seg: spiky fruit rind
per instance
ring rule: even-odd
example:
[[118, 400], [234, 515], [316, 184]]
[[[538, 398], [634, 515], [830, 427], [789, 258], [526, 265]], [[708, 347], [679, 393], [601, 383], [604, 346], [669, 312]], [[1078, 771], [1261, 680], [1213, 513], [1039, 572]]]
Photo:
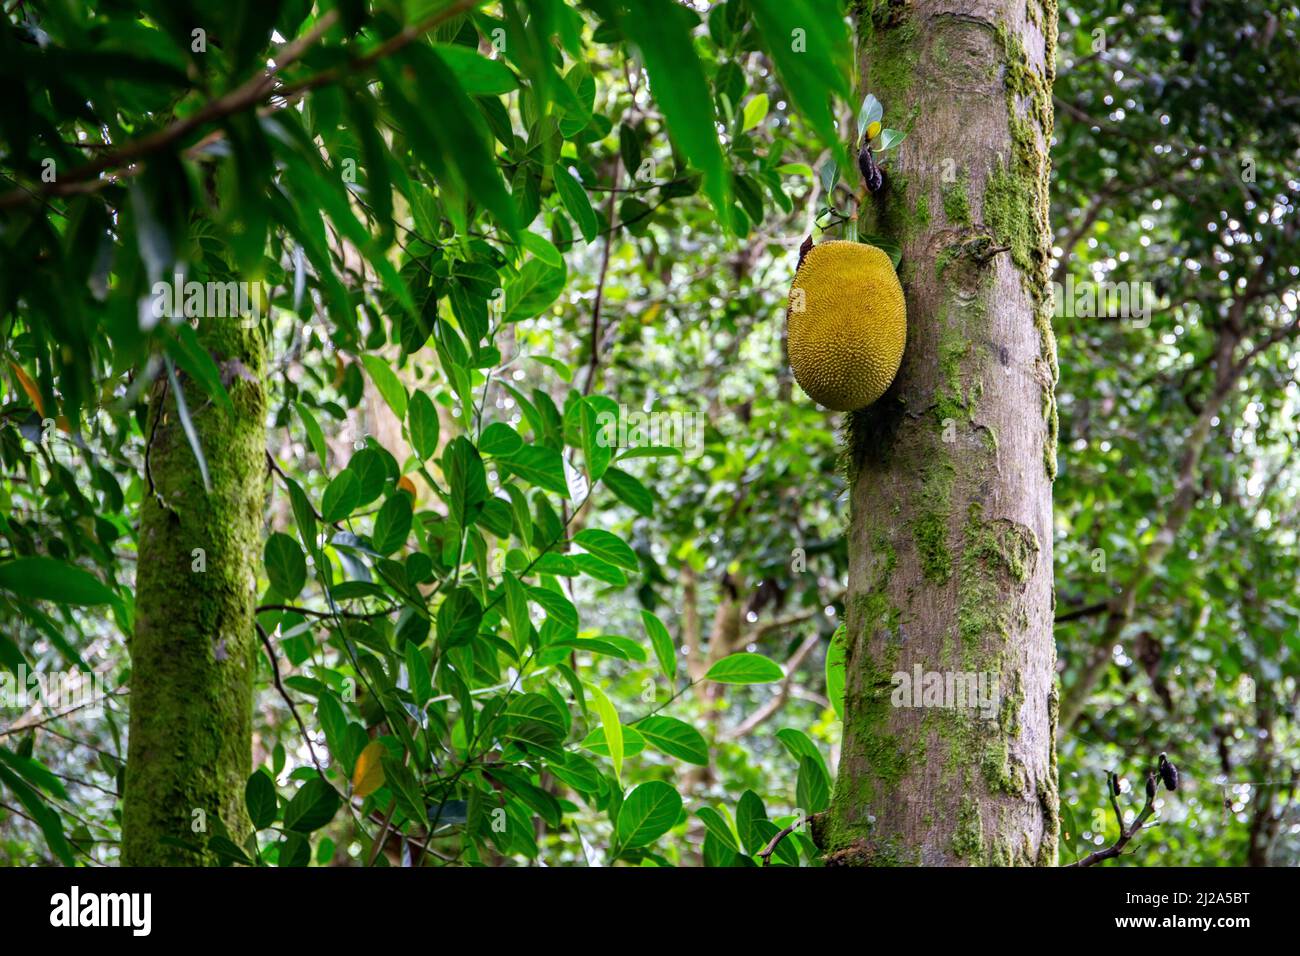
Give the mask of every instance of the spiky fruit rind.
[[889, 256], [876, 246], [834, 239], [814, 246], [797, 270], [788, 305], [788, 353], [795, 378], [807, 394], [821, 405], [836, 411], [854, 411], [875, 402], [888, 389], [899, 369], [906, 341], [906, 312], [903, 291]]

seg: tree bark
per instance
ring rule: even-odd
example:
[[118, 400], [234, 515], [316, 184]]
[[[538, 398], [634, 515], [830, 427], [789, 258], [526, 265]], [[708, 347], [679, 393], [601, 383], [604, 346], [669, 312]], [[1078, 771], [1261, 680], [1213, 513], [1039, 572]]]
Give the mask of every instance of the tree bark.
[[[885, 125], [909, 132], [887, 161], [885, 187], [859, 210], [859, 235], [888, 237], [902, 245], [901, 275], [908, 309], [908, 342], [899, 376], [882, 400], [849, 418], [850, 554], [843, 751], [832, 805], [817, 834], [830, 865], [1056, 865], [1058, 818], [1051, 487], [1055, 474], [1057, 365], [1051, 319], [1047, 201], [1056, 25], [1055, 2], [874, 0], [858, 14], [862, 87], [884, 103]], [[984, 675], [997, 703], [978, 710], [952, 692], [957, 675]], [[918, 667], [924, 676], [920, 687], [909, 686]]]
[[216, 862], [206, 843], [223, 826], [237, 844], [252, 831], [244, 804], [244, 790], [251, 768], [252, 686], [258, 649], [254, 612], [266, 485], [264, 347], [260, 330], [241, 327], [240, 320], [207, 318], [200, 321], [197, 336], [218, 363], [234, 406], [232, 413], [184, 378], [179, 380], [210, 474], [210, 491], [205, 489], [199, 465], [178, 415], [175, 391], [162, 379], [155, 389], [147, 427], [148, 445], [139, 550], [135, 631], [131, 640], [130, 729], [123, 812], [123, 864], [132, 866], [203, 865]]

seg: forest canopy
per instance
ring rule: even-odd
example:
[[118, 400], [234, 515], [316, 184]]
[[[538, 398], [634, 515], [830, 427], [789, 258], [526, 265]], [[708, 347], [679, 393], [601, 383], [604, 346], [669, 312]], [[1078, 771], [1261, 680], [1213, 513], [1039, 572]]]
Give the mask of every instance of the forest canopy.
[[[965, 862], [1074, 863], [1122, 840], [1121, 865], [1293, 865], [1300, 861], [1300, 599], [1300, 425], [1300, 10], [1272, 0], [1177, 4], [1072, 0], [1015, 4], [1017, 20], [958, 43], [907, 3], [816, 0], [451, 0], [171, 0], [13, 3], [0, 29], [0, 237], [0, 861], [12, 864], [822, 866], [829, 852], [816, 821], [923, 772], [886, 733], [853, 752], [870, 766], [869, 793], [846, 792], [841, 741], [868, 707], [853, 625], [872, 620], [859, 569], [893, 568], [893, 549], [849, 523], [865, 494], [880, 518], [949, 495], [943, 480], [864, 488], [859, 466], [866, 416], [828, 411], [806, 396], [791, 373], [785, 310], [807, 244], [847, 239], [883, 250], [907, 294], [907, 348], [893, 405], [930, 347], [943, 378], [933, 405], [899, 412], [941, 436], [954, 427], [1003, 472], [1029, 471], [1049, 494], [1044, 533], [978, 541], [938, 507], [899, 527], [919, 588], [995, 604], [1034, 554], [1049, 644], [1053, 734], [1022, 729], [1017, 709], [977, 703], [1009, 733], [1036, 737], [1037, 757], [980, 750], [981, 782], [1042, 814], [1041, 848], [1003, 858], [979, 812], [946, 843]], [[926, 283], [961, 292], [968, 281], [1032, 332], [1035, 458], [1011, 460], [1018, 438], [979, 423], [1020, 359], [992, 341], [927, 338]], [[946, 83], [996, 103], [1006, 142], [1006, 176], [916, 146], [951, 119], [921, 106]], [[997, 593], [965, 593], [970, 562], [999, 560], [1010, 572]], [[1014, 278], [992, 290], [974, 277], [985, 267]], [[895, 607], [879, 615], [899, 635], [913, 626]], [[947, 752], [922, 756], [941, 775]]]

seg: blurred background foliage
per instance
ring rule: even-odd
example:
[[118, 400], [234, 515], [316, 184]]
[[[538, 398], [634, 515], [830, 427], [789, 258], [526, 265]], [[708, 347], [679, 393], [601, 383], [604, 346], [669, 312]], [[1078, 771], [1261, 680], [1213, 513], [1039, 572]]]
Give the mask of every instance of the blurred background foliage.
[[[843, 154], [859, 106], [847, 10], [811, 0], [450, 2], [436, 0], [84, 3], [6, 3], [0, 69], [17, 95], [0, 104], [0, 377], [0, 667], [103, 675], [110, 695], [99, 714], [36, 707], [0, 713], [0, 858], [10, 863], [117, 863], [139, 504], [147, 493], [145, 416], [151, 383], [172, 374], [198, 415], [231, 387], [187, 325], [150, 316], [150, 289], [173, 276], [265, 287], [270, 402], [266, 549], [255, 560], [268, 655], [260, 659], [249, 805], [258, 835], [218, 846], [229, 862], [750, 865], [778, 828], [825, 806], [840, 732], [824, 659], [842, 610], [847, 509], [836, 417], [811, 404], [789, 377], [782, 341], [784, 300], [803, 238], [842, 235], [856, 182]], [[1055, 495], [1063, 863], [1114, 839], [1104, 772], [1117, 768], [1137, 790], [1154, 754], [1167, 750], [1185, 778], [1122, 864], [1288, 864], [1300, 861], [1297, 560], [1297, 313], [1300, 84], [1297, 8], [1280, 2], [1160, 4], [1072, 1], [1061, 5], [1053, 185], [1056, 279], [1144, 282], [1156, 298], [1148, 319], [1059, 317], [1061, 445]], [[608, 454], [591, 423], [616, 410], [672, 413], [684, 432]], [[796, 833], [771, 862], [814, 863], [810, 841]]]

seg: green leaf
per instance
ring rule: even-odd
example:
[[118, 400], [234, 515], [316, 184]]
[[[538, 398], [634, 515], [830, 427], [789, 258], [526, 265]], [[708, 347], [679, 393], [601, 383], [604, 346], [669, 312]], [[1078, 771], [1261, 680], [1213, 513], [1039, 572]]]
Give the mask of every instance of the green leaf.
[[321, 512], [323, 520], [329, 524], [339, 521], [350, 515], [357, 505], [360, 498], [360, 485], [355, 473], [345, 469], [338, 474], [327, 486], [322, 499]]
[[444, 648], [457, 646], [472, 641], [476, 634], [483, 615], [482, 607], [473, 592], [463, 587], [458, 587], [451, 592], [440, 606], [437, 615], [437, 624], [438, 640]]
[[448, 510], [458, 528], [467, 529], [477, 518], [483, 507], [487, 497], [486, 473], [478, 451], [465, 436], [458, 436], [445, 445], [442, 465], [449, 484]]
[[723, 815], [717, 809], [705, 806], [697, 810], [696, 814], [704, 823], [708, 832], [712, 834], [731, 850], [740, 852], [740, 846], [730, 824]]
[[384, 399], [400, 422], [406, 418], [407, 396], [405, 388], [387, 360], [377, 355], [368, 354], [361, 357], [371, 379]]
[[881, 152], [891, 149], [901, 143], [906, 136], [905, 132], [893, 129], [887, 128], [880, 133], [881, 144], [878, 151]]
[[766, 93], [761, 93], [751, 98], [746, 104], [742, 114], [742, 131], [746, 132], [760, 125], [767, 115], [769, 107], [769, 99]]
[[[826, 145], [831, 146], [842, 164], [847, 162], [845, 149], [838, 134], [829, 94], [833, 93], [847, 99], [850, 93], [848, 77], [851, 71], [852, 49], [844, 18], [838, 5], [799, 0], [750, 0], [748, 5], [784, 86], [793, 102], [806, 117]], [[795, 44], [791, 38], [802, 38], [803, 44]]]
[[865, 97], [858, 112], [857, 123], [858, 138], [862, 138], [871, 124], [875, 122], [880, 122], [883, 118], [883, 106], [874, 94], [868, 93]]
[[116, 594], [88, 572], [53, 558], [37, 556], [20, 558], [0, 564], [0, 589], [8, 590], [26, 599], [54, 601], [63, 604], [90, 606], [114, 603], [118, 598]]
[[796, 787], [796, 797], [799, 807], [807, 814], [819, 813], [829, 807], [830, 797], [830, 782], [820, 760], [806, 755], [800, 762]]
[[846, 634], [845, 625], [841, 623], [832, 636], [825, 660], [825, 682], [827, 695], [837, 716], [842, 720], [844, 715], [844, 692], [846, 676]]
[[406, 541], [412, 527], [412, 505], [410, 496], [407, 492], [399, 490], [387, 499], [375, 518], [372, 536], [373, 547], [379, 554], [387, 556], [400, 549]]
[[449, 67], [465, 92], [473, 96], [506, 94], [518, 88], [518, 82], [512, 72], [501, 61], [488, 59], [465, 45], [433, 44], [433, 48]]
[[590, 243], [597, 235], [599, 230], [598, 221], [585, 189], [567, 168], [558, 164], [554, 169], [554, 182], [562, 204], [565, 209], [577, 224], [585, 240]]
[[184, 392], [176, 375], [174, 365], [170, 357], [165, 355], [164, 360], [171, 389], [175, 402], [177, 415], [198, 467], [205, 492], [211, 493], [210, 475], [201, 440], [191, 418]]
[[521, 241], [524, 248], [539, 260], [556, 269], [565, 269], [565, 263], [562, 255], [553, 243], [544, 237], [534, 232], [523, 232]]
[[411, 394], [408, 409], [408, 429], [413, 449], [423, 462], [433, 458], [437, 451], [440, 427], [438, 415], [434, 403], [424, 391], [416, 390]]
[[347, 470], [351, 471], [358, 479], [359, 496], [356, 507], [364, 506], [378, 498], [382, 491], [387, 477], [387, 471], [382, 455], [373, 448], [365, 447], [355, 452], [347, 464]]
[[608, 531], [588, 528], [578, 532], [573, 539], [574, 543], [603, 560], [630, 571], [640, 571], [640, 566], [637, 556], [627, 544], [618, 536]]
[[811, 738], [804, 732], [795, 728], [786, 727], [777, 731], [776, 735], [796, 761], [801, 761], [806, 757], [811, 757], [819, 762], [828, 779], [830, 778], [829, 769], [817, 746]]
[[548, 447], [530, 445], [522, 447], [512, 454], [497, 459], [510, 471], [537, 487], [556, 493], [566, 498], [570, 495], [564, 471], [563, 461], [558, 451]]
[[[627, 16], [620, 22], [624, 30], [639, 49], [649, 77], [654, 99], [666, 117], [671, 135], [691, 164], [703, 173], [705, 189], [723, 226], [730, 227], [729, 177], [715, 127], [714, 102], [693, 42], [692, 33], [698, 21], [696, 15], [671, 0], [629, 0]], [[790, 35], [787, 31], [784, 38], [787, 45]]]
[[618, 499], [642, 516], [650, 517], [654, 510], [654, 498], [639, 480], [625, 471], [616, 467], [610, 467], [602, 477], [603, 482]]
[[505, 735], [511, 739], [549, 748], [559, 746], [567, 735], [568, 728], [563, 716], [554, 702], [544, 695], [532, 693], [513, 697], [502, 716], [506, 728]]
[[7, 766], [0, 765], [0, 782], [6, 785], [18, 798], [28, 813], [37, 823], [51, 850], [66, 866], [73, 867], [75, 863], [71, 849], [64, 834], [61, 817], [45, 801], [38, 792], [31, 787]]
[[308, 834], [328, 824], [334, 817], [340, 805], [340, 800], [336, 791], [326, 782], [318, 777], [313, 777], [307, 781], [287, 805], [284, 812], [284, 825], [286, 829], [304, 834]]
[[511, 323], [535, 317], [546, 311], [555, 301], [563, 290], [567, 277], [567, 269], [554, 267], [538, 259], [532, 259], [524, 264], [517, 277], [507, 283], [505, 291], [506, 310], [502, 320]]
[[666, 627], [656, 615], [647, 610], [641, 610], [642, 622], [662, 669], [670, 684], [675, 684], [677, 668], [676, 648]]
[[[503, 182], [488, 133], [478, 108], [465, 92], [444, 59], [430, 45], [412, 44], [396, 62], [381, 64], [380, 74], [387, 103], [399, 126], [410, 140], [420, 158], [440, 180], [451, 176], [513, 236], [518, 230], [516, 207]], [[406, 94], [405, 75], [413, 75], [419, 84], [420, 103], [413, 101]], [[403, 67], [409, 68], [410, 74], [403, 74]]]
[[699, 731], [679, 719], [661, 715], [652, 715], [637, 722], [636, 727], [649, 744], [666, 754], [696, 765], [705, 766], [708, 762], [708, 749], [706, 741]]
[[259, 769], [250, 776], [246, 784], [245, 799], [250, 818], [255, 829], [260, 830], [271, 826], [276, 818], [278, 806], [274, 783], [267, 773]]
[[630, 792], [620, 808], [616, 828], [616, 839], [621, 849], [630, 849], [649, 845], [673, 827], [682, 813], [682, 799], [673, 787], [661, 781], [652, 781], [638, 786]]
[[720, 683], [743, 684], [767, 683], [782, 680], [785, 674], [781, 667], [769, 659], [761, 655], [745, 652], [730, 654], [713, 664], [703, 678]]
[[587, 688], [591, 691], [594, 706], [601, 721], [606, 746], [614, 768], [615, 778], [621, 782], [621, 773], [624, 754], [623, 743], [623, 729], [616, 709], [604, 692], [595, 683], [586, 683]]
[[503, 582], [506, 598], [506, 615], [516, 649], [522, 652], [529, 642], [532, 629], [528, 606], [527, 594], [517, 578], [510, 571], [504, 571]]
[[508, 456], [514, 454], [523, 444], [523, 440], [511, 425], [500, 422], [494, 422], [485, 428], [478, 442], [478, 447], [481, 454], [496, 457]]
[[327, 448], [322, 431], [317, 420], [311, 410], [300, 401], [295, 406], [308, 437], [310, 443], [322, 468], [327, 465]]
[[746, 790], [738, 801], [736, 811], [736, 828], [745, 852], [752, 855], [763, 849], [767, 841], [759, 824], [767, 821], [767, 815], [762, 800], [751, 790]]
[[285, 601], [292, 601], [300, 593], [306, 582], [307, 570], [306, 562], [301, 548], [296, 540], [280, 532], [274, 532], [268, 537], [264, 550], [264, 562], [271, 585]]
[[407, 641], [405, 649], [405, 659], [412, 697], [418, 707], [423, 707], [432, 696], [431, 675], [429, 664], [425, 661], [416, 643]]
[[595, 482], [600, 480], [609, 468], [614, 450], [605, 416], [609, 409], [600, 407], [602, 404], [613, 405], [609, 400], [589, 396], [583, 398], [579, 412], [583, 450], [591, 480]]

